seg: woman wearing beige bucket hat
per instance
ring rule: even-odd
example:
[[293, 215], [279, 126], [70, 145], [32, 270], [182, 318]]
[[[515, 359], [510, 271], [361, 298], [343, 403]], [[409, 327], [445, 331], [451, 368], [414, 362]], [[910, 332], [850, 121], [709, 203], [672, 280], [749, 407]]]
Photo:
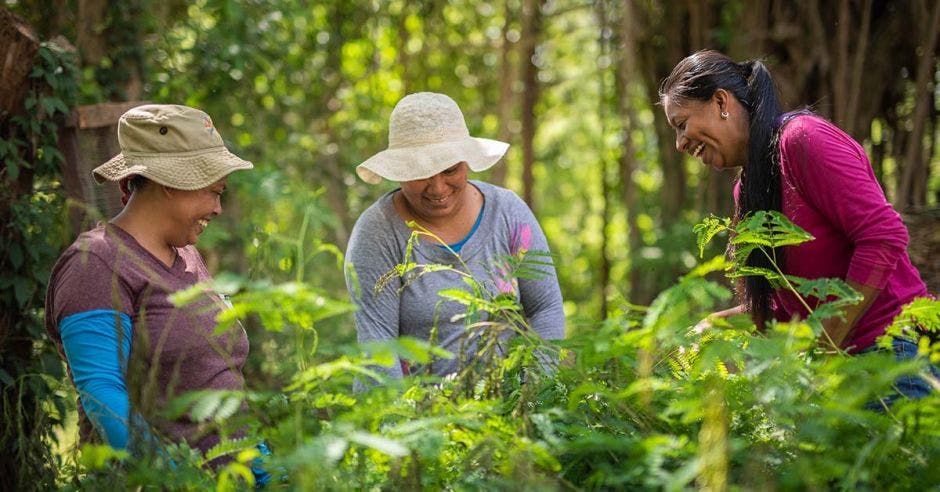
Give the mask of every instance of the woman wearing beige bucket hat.
[[[390, 284], [375, 290], [388, 279], [387, 273], [406, 260], [406, 251], [411, 251], [409, 260], [420, 264], [445, 264], [465, 268], [486, 287], [488, 296], [511, 295], [521, 303], [530, 326], [543, 339], [562, 339], [565, 333], [562, 299], [555, 271], [550, 262], [535, 267], [542, 274], [513, 279], [504, 260], [512, 255], [519, 259], [527, 251], [548, 253], [547, 240], [528, 206], [514, 192], [480, 181], [468, 181], [468, 171], [482, 171], [494, 165], [505, 153], [509, 144], [470, 136], [461, 110], [449, 96], [427, 92], [408, 95], [399, 101], [390, 116], [388, 148], [357, 166], [357, 174], [367, 183], [378, 184], [383, 178], [400, 183], [400, 187], [380, 198], [360, 216], [352, 232], [346, 255], [347, 287], [359, 308], [355, 315], [359, 343], [389, 340], [405, 335], [431, 341], [457, 355], [453, 360], [436, 360], [419, 371], [443, 376], [460, 371], [464, 360], [473, 353], [486, 320], [465, 318], [466, 308], [455, 302], [444, 302], [437, 293], [444, 289], [467, 289], [462, 277], [446, 270], [424, 275], [393, 276]], [[409, 249], [412, 232], [408, 221], [433, 234], [434, 239], [418, 241]], [[418, 370], [400, 361], [384, 371], [396, 379]]]
[[117, 123], [121, 153], [92, 171], [97, 181], [119, 181], [126, 205], [116, 217], [84, 233], [60, 256], [51, 274], [45, 308], [46, 327], [68, 366], [70, 375], [79, 393], [80, 430], [83, 440], [94, 439], [94, 430], [109, 446], [143, 451], [154, 444], [153, 435], [160, 435], [205, 451], [219, 442], [219, 436], [186, 418], [168, 421], [156, 415], [172, 398], [193, 390], [243, 390], [242, 369], [249, 349], [246, 333], [240, 325], [222, 335], [215, 335], [216, 317], [227, 306], [219, 295], [207, 289], [199, 299], [182, 307], [173, 306], [169, 294], [212, 279], [194, 245], [211, 220], [222, 212], [221, 199], [230, 172], [254, 167], [228, 151], [208, 115], [200, 110], [178, 105], [145, 105], [127, 111]]

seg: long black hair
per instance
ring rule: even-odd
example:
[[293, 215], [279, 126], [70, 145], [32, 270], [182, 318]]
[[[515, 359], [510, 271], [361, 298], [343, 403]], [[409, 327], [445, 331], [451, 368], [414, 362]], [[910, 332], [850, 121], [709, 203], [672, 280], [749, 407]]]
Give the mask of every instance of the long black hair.
[[[749, 116], [749, 131], [747, 160], [740, 173], [741, 186], [735, 214], [735, 222], [739, 221], [749, 213], [764, 210], [782, 211], [778, 137], [783, 113], [772, 76], [760, 59], [738, 63], [718, 51], [706, 50], [695, 53], [680, 61], [660, 86], [659, 95], [661, 102], [667, 97], [677, 100], [690, 100], [709, 101], [718, 89], [724, 89], [733, 95], [747, 111]], [[769, 318], [772, 287], [768, 280], [760, 276], [748, 276], [739, 285], [739, 295], [759, 327]], [[748, 266], [771, 268], [770, 260], [758, 250], [754, 250], [745, 261]], [[781, 251], [777, 250], [776, 256], [778, 266], [783, 269], [784, 259]]]

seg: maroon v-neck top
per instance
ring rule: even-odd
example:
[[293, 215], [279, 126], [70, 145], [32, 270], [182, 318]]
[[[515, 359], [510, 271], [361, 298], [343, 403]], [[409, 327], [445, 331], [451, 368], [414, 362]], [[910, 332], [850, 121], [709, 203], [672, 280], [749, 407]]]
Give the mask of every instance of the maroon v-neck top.
[[[159, 414], [171, 399], [189, 391], [210, 389], [241, 390], [244, 385], [242, 370], [249, 348], [247, 336], [240, 323], [220, 336], [213, 335], [217, 315], [227, 307], [219, 295], [207, 288], [194, 302], [182, 307], [175, 307], [168, 297], [173, 293], [212, 279], [194, 246], [179, 247], [173, 265], [168, 267], [140, 245], [132, 236], [113, 224], [106, 224], [82, 234], [60, 257], [53, 269], [46, 300], [46, 328], [62, 354], [62, 342], [58, 330], [59, 323], [69, 315], [96, 310], [112, 310], [129, 315], [132, 325], [131, 354], [127, 375], [127, 386], [133, 410], [141, 414], [154, 429], [176, 441], [184, 440], [205, 452], [219, 441], [218, 436], [201, 431], [190, 419], [165, 420]], [[89, 436], [92, 428], [81, 411], [82, 436]]]

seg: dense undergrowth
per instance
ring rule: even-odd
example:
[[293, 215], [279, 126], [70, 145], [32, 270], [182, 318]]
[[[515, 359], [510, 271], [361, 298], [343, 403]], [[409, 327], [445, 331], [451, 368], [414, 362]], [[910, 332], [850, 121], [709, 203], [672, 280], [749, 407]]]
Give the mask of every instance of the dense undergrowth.
[[[899, 400], [879, 413], [864, 406], [892, 393], [892, 382], [903, 374], [926, 374], [923, 360], [895, 364], [889, 352], [852, 357], [818, 344], [822, 319], [838, 314], [838, 308], [858, 298], [844, 282], [791, 279], [776, 271], [748, 272], [720, 257], [699, 265], [648, 307], [625, 306], [602, 324], [578, 330], [563, 342], [548, 344], [527, 335], [500, 342], [499, 333], [508, 330], [526, 335], [525, 321], [511, 296], [489, 296], [481, 280], [468, 278], [466, 292], [446, 291], [441, 299], [467, 304], [470, 327], [481, 337], [474, 364], [448, 380], [420, 375], [385, 382], [362, 393], [351, 392], [354, 379], [382, 378], [373, 369], [402, 357], [418, 368], [445, 352], [410, 338], [376, 346], [333, 348], [339, 355], [318, 363], [317, 346], [299, 353], [287, 387], [241, 393], [200, 393], [183, 396], [167, 413], [188, 415], [227, 435], [244, 428], [252, 438], [229, 440], [205, 458], [183, 446], [168, 445], [152, 454], [133, 456], [101, 446], [86, 446], [68, 456], [60, 478], [64, 489], [109, 490], [153, 486], [167, 490], [246, 489], [252, 480], [247, 464], [259, 455], [253, 445], [263, 438], [274, 452], [263, 465], [278, 478], [268, 487], [302, 490], [573, 489], [796, 489], [925, 490], [940, 485], [940, 397], [937, 392], [919, 401]], [[318, 322], [352, 309], [346, 302], [328, 299], [304, 283], [265, 286], [223, 276], [215, 287], [235, 294], [230, 317], [258, 316], [268, 329], [279, 331], [288, 326], [316, 336]], [[806, 321], [776, 322], [759, 332], [746, 316], [715, 321], [707, 331], [690, 329], [705, 315], [731, 301], [732, 293], [704, 276], [726, 268], [731, 275], [763, 274], [775, 283], [831, 302], [818, 306]], [[732, 241], [772, 257], [772, 248], [810, 239], [777, 214], [762, 214], [738, 225]], [[940, 302], [923, 298], [908, 306], [892, 327], [892, 333], [918, 339], [922, 353], [940, 362], [940, 345], [911, 326], [940, 332]], [[711, 219], [698, 226], [701, 244], [731, 227], [726, 220]], [[461, 265], [427, 267], [406, 260], [396, 274], [435, 274]], [[508, 275], [529, 275], [526, 257], [505, 258]], [[209, 459], [226, 453], [232, 461], [211, 472], [202, 466]], [[222, 319], [220, 330], [230, 325], [232, 319]], [[250, 411], [236, 412], [245, 401]]]

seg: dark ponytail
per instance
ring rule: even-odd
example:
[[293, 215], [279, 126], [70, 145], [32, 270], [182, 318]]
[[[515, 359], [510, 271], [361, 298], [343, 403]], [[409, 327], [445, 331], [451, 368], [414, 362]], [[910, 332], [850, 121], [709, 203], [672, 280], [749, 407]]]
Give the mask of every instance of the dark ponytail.
[[[782, 198], [779, 161], [778, 140], [782, 111], [773, 80], [765, 65], [759, 60], [737, 63], [719, 52], [707, 50], [695, 53], [682, 60], [662, 83], [659, 93], [661, 102], [667, 97], [708, 101], [718, 89], [724, 89], [733, 95], [749, 113], [748, 158], [740, 173], [741, 186], [735, 217], [736, 223], [749, 213], [764, 210], [781, 211]], [[773, 289], [765, 277], [749, 276], [739, 283], [739, 296], [760, 328], [770, 316], [770, 302]], [[754, 250], [744, 262], [750, 266], [771, 268], [770, 261], [762, 252]], [[780, 269], [785, 265], [782, 251], [778, 250], [775, 255]]]
[[[782, 211], [782, 198], [778, 142], [780, 119], [782, 112], [773, 80], [770, 73], [761, 61], [755, 60], [744, 64], [747, 68], [748, 96], [751, 103], [748, 161], [741, 172], [741, 190], [735, 220], [739, 221], [748, 213], [764, 210]], [[761, 276], [748, 276], [743, 279], [743, 296], [748, 309], [760, 328], [770, 317], [770, 300], [773, 289], [768, 280]], [[746, 261], [746, 265], [773, 269], [770, 261], [763, 252], [754, 250]], [[775, 255], [778, 265], [782, 269], [785, 261], [782, 250], [777, 250]]]

